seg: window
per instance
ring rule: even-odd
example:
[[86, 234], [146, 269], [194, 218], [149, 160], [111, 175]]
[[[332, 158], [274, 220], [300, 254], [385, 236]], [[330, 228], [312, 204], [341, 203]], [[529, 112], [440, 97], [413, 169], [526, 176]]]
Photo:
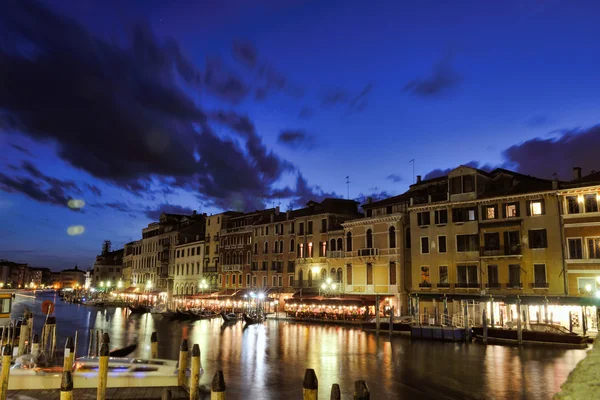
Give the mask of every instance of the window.
[[281, 276], [278, 276], [278, 286], [281, 287], [283, 286], [283, 276], [279, 275]]
[[421, 287], [429, 287], [431, 286], [430, 281], [429, 266], [421, 266], [421, 283], [418, 285]]
[[292, 234], [295, 233], [295, 224], [296, 223], [292, 222], [290, 224], [290, 232], [288, 233]]
[[352, 251], [352, 233], [350, 232], [348, 232], [346, 236], [346, 251]]
[[446, 266], [439, 266], [439, 286], [446, 285], [448, 285], [448, 267]]
[[262, 286], [265, 287], [267, 286], [267, 276], [263, 276], [263, 279]]
[[522, 286], [521, 283], [520, 274], [521, 276], [521, 270], [520, 265], [509, 265], [509, 287], [512, 288], [519, 288]]
[[393, 207], [391, 206], [387, 206], [386, 209], [386, 214], [388, 214], [388, 215], [393, 213]]
[[548, 287], [546, 275], [546, 265], [544, 264], [534, 264], [534, 287], [539, 288], [546, 288]]
[[278, 241], [275, 241], [274, 244], [274, 252], [276, 255], [279, 251]]
[[309, 242], [307, 246], [308, 253], [307, 257], [312, 258], [313, 256], [313, 246], [312, 242]]
[[299, 223], [299, 235], [304, 235], [304, 223]]
[[538, 200], [528, 201], [528, 215], [533, 216], [541, 215], [545, 214], [545, 208], [544, 201], [541, 199]]
[[568, 243], [569, 259], [581, 259], [583, 258], [582, 249], [582, 242], [581, 238], [568, 238]]
[[236, 274], [232, 275], [232, 285], [236, 285], [236, 275], [234, 275]]
[[410, 249], [411, 247], [411, 232], [409, 227], [407, 227], [405, 233], [406, 231], [405, 238], [405, 248]]
[[596, 292], [597, 284], [596, 279], [592, 278], [577, 278], [577, 281], [579, 293], [589, 295]]
[[476, 221], [477, 217], [476, 207], [469, 207], [467, 208], [456, 208], [452, 209], [453, 222], [457, 223], [471, 221]]
[[438, 236], [438, 253], [446, 253], [447, 251], [447, 244], [446, 237], [445, 235], [443, 236]]
[[428, 254], [429, 252], [429, 238], [427, 237], [421, 237], [421, 253], [424, 254]]
[[478, 234], [473, 234], [471, 235], [457, 235], [456, 238], [457, 251], [459, 252], [478, 251]]
[[265, 242], [264, 245], [264, 249], [263, 254], [268, 254], [268, 242]]
[[588, 258], [593, 259], [600, 259], [600, 238], [589, 238], [587, 239], [588, 245]]
[[189, 258], [190, 254], [190, 250], [188, 247], [187, 251], [187, 255]]
[[347, 264], [346, 268], [346, 272], [347, 278], [346, 280], [348, 285], [352, 285], [353, 280], [352, 277], [353, 276], [352, 271], [352, 264]]
[[370, 229], [369, 228], [366, 232], [366, 248], [370, 248], [369, 249], [373, 247], [373, 239], [372, 230]]
[[268, 237], [269, 233], [269, 226], [266, 226], [265, 229], [265, 235], [267, 235]]
[[277, 285], [277, 276], [272, 276], [272, 287], [278, 286]]
[[389, 248], [395, 248], [396, 246], [396, 236], [395, 227], [391, 226], [393, 227], [390, 227], [388, 232], [389, 238]]
[[327, 232], [327, 219], [322, 219], [321, 222], [321, 232]]
[[396, 285], [397, 283], [396, 267], [396, 263], [394, 262], [390, 262], [389, 265], [389, 284], [392, 285]]
[[519, 204], [518, 202], [514, 202], [512, 203], [508, 203], [504, 205], [505, 218], [514, 218], [519, 217]]
[[488, 251], [493, 250], [499, 250], [500, 248], [499, 237], [499, 233], [498, 232], [495, 232], [491, 233], [484, 233], [484, 249]]
[[295, 249], [295, 244], [294, 239], [291, 239], [290, 242], [290, 250], [288, 251], [293, 252]]
[[312, 221], [308, 221], [307, 232], [308, 236], [309, 235], [313, 234], [313, 223]]
[[195, 248], [192, 248], [191, 251], [191, 256], [194, 256], [195, 254]]
[[180, 258], [180, 250], [177, 250], [176, 258]]
[[475, 191], [475, 182], [474, 175], [464, 175], [463, 177], [462, 175], [463, 183], [462, 187], [463, 189], [463, 193], [469, 193]]
[[457, 265], [457, 287], [478, 287], [478, 269], [476, 265]]
[[499, 288], [498, 273], [498, 269], [497, 265], [488, 265], [488, 287], [491, 288]]
[[482, 206], [482, 218], [485, 220], [490, 220], [497, 219], [498, 217], [498, 206], [496, 205], [488, 205], [486, 206]]
[[253, 287], [257, 287], [257, 278], [258, 277], [254, 276], [252, 278], [252, 285]]
[[448, 212], [447, 208], [442, 210], [436, 210], [435, 213], [435, 224], [438, 225], [447, 224], [448, 220]]
[[252, 275], [248, 274], [246, 276], [246, 287], [250, 287], [250, 282], [251, 276]]
[[262, 261], [262, 266], [261, 270], [264, 271], [266, 271], [268, 267], [268, 262], [266, 261]]
[[336, 241], [335, 239], [331, 239], [330, 244], [330, 251], [335, 251], [336, 249]]
[[420, 226], [425, 226], [430, 225], [430, 212], [426, 211], [428, 212], [421, 212], [417, 214], [417, 219], [419, 227]]
[[288, 286], [291, 287], [293, 286], [294, 281], [294, 277], [293, 275], [289, 275], [288, 280]]
[[547, 238], [546, 229], [541, 229], [537, 230], [529, 230], [529, 248], [533, 249], [536, 248], [547, 248]]
[[568, 214], [577, 214], [581, 212], [578, 201], [577, 196], [566, 196]]
[[367, 209], [366, 212], [366, 218], [368, 218], [372, 217], [372, 209]]
[[284, 244], [283, 240], [280, 240], [279, 243], [279, 252], [282, 253], [284, 252]]
[[367, 277], [367, 285], [372, 285], [373, 283], [373, 267], [371, 263], [367, 263], [366, 267]]
[[585, 211], [587, 213], [594, 212], [598, 212], [598, 195], [594, 194], [590, 194], [592, 195], [584, 195]]
[[450, 188], [451, 194], [458, 194], [462, 193], [462, 186], [461, 177], [454, 177], [450, 179]]

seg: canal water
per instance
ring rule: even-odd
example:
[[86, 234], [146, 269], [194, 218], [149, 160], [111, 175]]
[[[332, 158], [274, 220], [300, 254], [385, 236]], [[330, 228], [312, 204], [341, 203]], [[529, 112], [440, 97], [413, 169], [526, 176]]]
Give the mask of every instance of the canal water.
[[38, 294], [35, 299], [18, 296], [13, 305], [12, 318], [20, 317], [26, 307], [34, 312], [34, 330], [39, 333], [43, 324], [42, 301], [50, 299], [56, 303], [58, 345], [63, 347], [66, 337], [78, 332], [78, 356], [86, 353], [90, 328], [102, 329], [110, 334], [111, 349], [125, 346], [137, 339], [140, 344], [134, 356], [150, 357], [150, 334], [155, 330], [159, 337], [159, 358], [176, 359], [182, 337], [200, 345], [202, 365], [206, 373], [201, 377], [201, 384], [209, 385], [214, 372], [222, 368], [226, 381], [228, 398], [266, 399], [301, 398], [303, 374], [306, 368], [315, 368], [319, 382], [320, 398], [328, 398], [332, 383], [340, 384], [343, 398], [352, 398], [354, 380], [365, 379], [375, 399], [549, 399], [557, 392], [569, 373], [584, 356], [587, 350], [563, 349], [545, 346], [519, 347], [410, 340], [407, 336], [390, 338], [385, 334], [378, 335], [355, 328], [299, 323], [273, 318], [261, 325], [248, 326], [245, 330], [241, 323], [223, 328], [220, 319], [190, 322], [165, 320], [159, 315], [130, 315], [125, 309], [117, 308], [102, 309], [65, 303], [53, 294]]

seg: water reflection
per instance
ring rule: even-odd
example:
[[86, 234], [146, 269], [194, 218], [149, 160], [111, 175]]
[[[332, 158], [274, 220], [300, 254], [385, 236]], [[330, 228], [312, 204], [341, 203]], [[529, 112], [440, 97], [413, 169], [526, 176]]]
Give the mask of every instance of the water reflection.
[[[250, 326], [243, 330], [242, 323], [223, 327], [220, 320], [188, 322], [164, 320], [158, 315], [129, 315], [125, 309], [111, 308], [104, 310], [78, 305], [69, 305], [56, 300], [58, 346], [64, 345], [65, 339], [77, 330], [79, 336], [78, 355], [86, 354], [90, 329], [94, 327], [110, 333], [112, 348], [122, 347], [137, 339], [140, 344], [134, 355], [142, 357], [150, 357], [150, 336], [153, 331], [159, 332], [159, 357], [176, 359], [182, 337], [200, 345], [202, 366], [206, 372], [200, 383], [208, 385], [215, 371], [221, 368], [224, 372], [229, 395], [234, 398], [272, 399], [301, 397], [304, 368], [314, 368], [318, 376], [321, 396], [327, 398], [332, 383], [339, 383], [344, 398], [353, 398], [353, 381], [366, 378], [375, 398], [411, 399], [416, 398], [480, 398], [503, 399], [507, 398], [536, 399], [551, 398], [577, 363], [585, 356], [585, 350], [564, 350], [551, 347], [528, 347], [488, 346], [415, 341], [402, 337], [395, 337], [390, 341], [386, 334], [378, 336], [357, 329], [296, 323], [283, 320], [269, 320], [266, 324]], [[46, 297], [33, 299], [17, 298], [13, 311], [13, 318], [22, 314], [25, 305], [34, 311], [36, 332], [40, 331], [43, 319], [41, 304]]]

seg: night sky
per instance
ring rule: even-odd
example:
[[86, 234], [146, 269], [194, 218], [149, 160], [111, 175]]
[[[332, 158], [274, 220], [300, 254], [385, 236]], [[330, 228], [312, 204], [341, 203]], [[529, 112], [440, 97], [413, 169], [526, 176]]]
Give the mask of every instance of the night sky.
[[91, 266], [105, 239], [113, 240], [113, 248], [141, 237], [141, 230], [162, 211], [215, 213], [225, 209], [250, 210], [280, 205], [282, 209], [301, 206], [311, 199], [347, 195], [346, 176], [350, 176], [350, 198], [401, 194], [413, 181], [412, 158], [418, 175], [433, 176], [463, 163], [484, 168], [503, 167], [546, 178], [570, 179], [572, 166], [582, 166], [585, 174], [600, 167], [600, 40], [600, 1], [459, 1], [451, 2], [262, 0], [208, 1], [120, 1], [62, 0], [39, 2], [6, 0], [0, 9], [0, 257], [55, 269]]

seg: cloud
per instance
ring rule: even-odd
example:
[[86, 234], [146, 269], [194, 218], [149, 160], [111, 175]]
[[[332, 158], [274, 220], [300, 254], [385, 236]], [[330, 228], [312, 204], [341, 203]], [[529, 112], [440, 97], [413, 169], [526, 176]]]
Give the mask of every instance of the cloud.
[[309, 150], [316, 146], [316, 138], [312, 135], [303, 130], [284, 130], [279, 133], [277, 141], [278, 143], [293, 149], [301, 148]]
[[87, 184], [85, 185], [90, 192], [99, 197], [102, 193], [100, 189], [96, 186], [91, 184]]
[[549, 116], [544, 114], [537, 114], [535, 115], [530, 115], [525, 122], [526, 125], [533, 128], [541, 127], [546, 126], [551, 122], [551, 120]]
[[385, 178], [395, 183], [398, 183], [402, 181], [402, 177], [400, 175], [396, 174], [390, 174]]
[[298, 117], [301, 119], [308, 119], [312, 117], [314, 113], [314, 112], [311, 108], [307, 107], [303, 107], [300, 111]]
[[162, 213], [179, 214], [187, 215], [191, 215], [193, 210], [191, 208], [167, 203], [164, 203], [155, 208], [146, 208], [145, 214], [149, 219], [157, 221]]
[[26, 155], [31, 156], [32, 156], [31, 152], [27, 149], [19, 145], [13, 143], [9, 144], [15, 149]]
[[[79, 206], [73, 207], [68, 204], [75, 204], [71, 201], [75, 195], [81, 195], [82, 191], [73, 181], [67, 180], [62, 180], [48, 176], [39, 171], [34, 165], [27, 161], [23, 161], [20, 170], [30, 176], [21, 175], [12, 177], [0, 172], [0, 190], [10, 193], [20, 193], [38, 202], [66, 207], [74, 211], [80, 211]], [[76, 205], [85, 203], [78, 201]]]
[[[441, 169], [435, 169], [429, 172], [424, 176], [423, 180], [431, 179], [447, 175], [449, 173], [453, 170], [459, 166], [457, 165], [451, 168]], [[461, 165], [483, 170], [489, 172], [496, 167], [489, 164], [484, 164], [474, 160], [473, 160]]]
[[[74, 20], [59, 15], [37, 2], [9, 2], [0, 15], [0, 110], [0, 123], [14, 127], [32, 139], [55, 142], [59, 156], [75, 168], [80, 169], [105, 182], [117, 185], [141, 197], [152, 195], [153, 183], [171, 179], [170, 186], [198, 192], [202, 199], [225, 208], [234, 207], [249, 208], [260, 204], [284, 172], [294, 170], [294, 166], [268, 150], [248, 117], [228, 112], [208, 116], [192, 99], [195, 94], [204, 91], [215, 97], [235, 104], [243, 100], [252, 90], [237, 74], [226, 69], [219, 60], [209, 58], [203, 75], [181, 51], [173, 39], [159, 41], [146, 25], [137, 24], [129, 44], [122, 46], [94, 36]], [[269, 90], [283, 90], [289, 86], [285, 78], [270, 66], [256, 69]], [[238, 134], [239, 140], [219, 137], [208, 123], [224, 124]], [[13, 189], [18, 182], [6, 180]], [[23, 42], [22, 48], [10, 45]]]
[[372, 83], [368, 83], [359, 93], [352, 95], [347, 89], [337, 88], [330, 90], [323, 95], [321, 102], [322, 107], [329, 108], [336, 106], [345, 106], [347, 113], [354, 113], [363, 111], [366, 109], [368, 102], [368, 96], [371, 92], [373, 88]]
[[433, 68], [430, 76], [424, 78], [414, 79], [408, 82], [404, 87], [404, 91], [410, 92], [411, 94], [423, 97], [433, 97], [441, 94], [458, 85], [462, 81], [462, 77], [455, 69], [452, 64], [452, 56], [447, 56], [437, 63]]
[[289, 206], [293, 208], [300, 207], [304, 207], [308, 201], [312, 200], [315, 201], [321, 201], [326, 198], [342, 198], [334, 192], [326, 192], [319, 186], [315, 185], [313, 186], [309, 185], [307, 181], [301, 173], [298, 173], [296, 179], [296, 185], [294, 189], [287, 187], [280, 189], [273, 190], [268, 199], [290, 198]]
[[258, 59], [258, 55], [257, 51], [255, 47], [252, 43], [245, 41], [234, 41], [232, 45], [232, 53], [235, 59], [247, 67], [252, 69], [256, 66]]
[[572, 180], [572, 167], [582, 167], [584, 175], [593, 170], [600, 170], [600, 164], [598, 156], [598, 149], [600, 149], [600, 125], [596, 125], [586, 129], [576, 129], [566, 130], [557, 138], [535, 138], [512, 146], [504, 150], [502, 154], [506, 161], [507, 166], [515, 169], [521, 173], [551, 180], [554, 173], [558, 174], [559, 179]]

